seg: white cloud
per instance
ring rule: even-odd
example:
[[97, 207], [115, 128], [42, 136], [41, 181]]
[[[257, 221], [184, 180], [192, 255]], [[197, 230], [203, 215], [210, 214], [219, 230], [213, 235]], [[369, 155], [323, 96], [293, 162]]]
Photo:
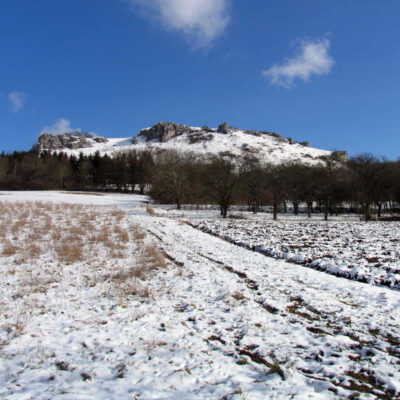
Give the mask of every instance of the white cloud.
[[183, 33], [187, 39], [191, 41], [196, 47], [207, 47], [211, 45], [214, 40], [224, 32], [229, 21], [229, 9], [228, 2], [231, 0], [127, 0], [139, 11], [147, 17], [161, 21], [165, 28]]
[[16, 113], [21, 109], [23, 108], [27, 97], [27, 94], [23, 92], [18, 92], [14, 91], [16, 92], [10, 92], [8, 96], [8, 99], [11, 105], [11, 112]]
[[41, 134], [47, 133], [49, 134], [58, 135], [66, 133], [75, 132], [81, 132], [81, 130], [72, 128], [71, 127], [70, 121], [64, 118], [59, 118], [52, 126], [48, 126], [42, 129]]
[[302, 41], [300, 44], [297, 55], [282, 64], [276, 64], [267, 70], [262, 71], [263, 76], [269, 78], [271, 84], [275, 84], [290, 88], [296, 78], [300, 79], [306, 83], [312, 75], [323, 75], [329, 73], [334, 63], [333, 58], [328, 54], [330, 45], [330, 42], [327, 38], [322, 40], [308, 41]]

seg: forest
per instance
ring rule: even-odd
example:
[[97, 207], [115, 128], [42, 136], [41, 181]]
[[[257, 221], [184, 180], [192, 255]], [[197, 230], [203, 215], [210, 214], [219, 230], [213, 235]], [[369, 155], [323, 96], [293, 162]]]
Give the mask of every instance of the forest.
[[309, 217], [316, 212], [323, 213], [325, 221], [331, 215], [351, 212], [358, 213], [366, 220], [391, 218], [400, 211], [400, 162], [381, 160], [366, 152], [354, 157], [345, 163], [339, 161], [333, 156], [322, 157], [319, 164], [312, 165], [296, 162], [265, 165], [255, 158], [237, 158], [230, 155], [207, 157], [175, 151], [164, 151], [156, 153], [132, 151], [118, 154], [113, 157], [97, 153], [90, 155], [69, 156], [63, 153], [54, 154], [31, 151], [0, 154], [0, 190], [61, 190], [84, 191], [108, 191], [149, 193], [155, 203], [174, 204], [179, 209], [185, 204], [197, 205], [212, 204], [219, 206], [222, 217], [227, 217], [231, 205], [240, 205], [255, 213], [267, 210], [272, 212], [275, 220], [280, 212], [307, 213]]

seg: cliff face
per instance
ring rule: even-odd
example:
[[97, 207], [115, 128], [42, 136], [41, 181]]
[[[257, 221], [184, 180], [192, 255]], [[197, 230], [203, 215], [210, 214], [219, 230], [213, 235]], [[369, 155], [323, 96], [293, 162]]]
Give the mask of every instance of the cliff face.
[[192, 130], [192, 128], [188, 126], [181, 124], [166, 122], [161, 122], [149, 128], [141, 130], [138, 135], [138, 139], [144, 139], [146, 142], [154, 140], [161, 142], [166, 142], [173, 138], [181, 135]]
[[337, 161], [339, 162], [346, 163], [349, 159], [347, 151], [333, 151], [332, 154], [333, 158]]
[[[213, 129], [207, 126], [204, 126], [200, 128], [194, 128], [186, 125], [168, 122], [161, 122], [149, 128], [142, 129], [136, 137], [132, 139], [133, 144], [142, 141], [148, 142], [151, 141], [156, 141], [162, 143], [168, 142], [169, 140], [177, 137], [186, 134], [190, 137], [193, 135], [198, 136], [204, 136], [206, 141], [209, 137], [209, 134], [213, 132], [216, 133], [229, 134], [229, 133], [241, 131], [240, 129], [230, 126], [226, 121], [220, 124], [217, 129]], [[287, 141], [292, 143], [298, 143], [291, 139], [286, 139], [274, 132], [249, 130], [243, 130], [244, 133], [255, 136], [269, 135], [280, 141]], [[309, 147], [309, 142], [302, 142], [301, 145]]]
[[100, 137], [96, 137], [88, 133], [74, 132], [58, 135], [54, 135], [45, 133], [40, 136], [34, 148], [37, 152], [60, 150], [65, 149], [69, 149], [73, 150], [83, 148], [91, 147], [95, 143], [107, 143], [108, 139]]

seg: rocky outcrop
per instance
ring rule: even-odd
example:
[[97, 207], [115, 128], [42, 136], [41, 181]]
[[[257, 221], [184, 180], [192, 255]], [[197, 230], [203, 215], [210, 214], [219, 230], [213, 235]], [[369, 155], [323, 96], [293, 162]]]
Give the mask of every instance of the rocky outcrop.
[[214, 136], [213, 135], [212, 133], [208, 133], [208, 131], [202, 130], [201, 131], [190, 133], [188, 136], [189, 143], [192, 144], [202, 142], [207, 142], [212, 140]]
[[55, 152], [64, 152], [77, 155], [84, 149], [85, 154], [93, 154], [97, 151], [112, 156], [121, 152], [146, 150], [158, 152], [177, 147], [177, 151], [188, 151], [198, 153], [203, 155], [216, 154], [223, 156], [230, 156], [243, 157], [254, 156], [259, 157], [261, 161], [276, 163], [282, 161], [295, 159], [313, 164], [323, 161], [325, 157], [333, 157], [337, 162], [344, 163], [348, 158], [346, 151], [320, 151], [316, 149], [308, 150], [309, 142], [298, 142], [290, 138], [285, 138], [277, 133], [272, 131], [251, 130], [239, 129], [231, 126], [226, 122], [221, 123], [217, 129], [205, 125], [201, 127], [191, 127], [187, 125], [169, 122], [160, 122], [149, 128], [142, 129], [136, 137], [109, 140], [79, 131], [68, 131], [60, 135], [45, 133], [39, 137], [38, 143], [33, 148], [40, 153], [44, 151]]
[[217, 132], [225, 134], [229, 134], [227, 133], [232, 132], [239, 130], [237, 128], [230, 126], [229, 125], [227, 122], [224, 122], [220, 124], [217, 129]]
[[46, 151], [51, 151], [65, 149], [69, 149], [73, 150], [83, 148], [91, 147], [95, 143], [107, 143], [108, 139], [100, 137], [96, 137], [88, 133], [80, 132], [72, 132], [59, 135], [54, 135], [45, 133], [40, 136], [37, 143], [34, 147], [35, 150], [39, 152]]
[[332, 154], [332, 158], [333, 158], [337, 161], [343, 163], [345, 163], [349, 160], [347, 151], [333, 151]]
[[226, 134], [229, 133], [229, 126], [227, 122], [224, 122], [222, 123], [218, 126], [217, 131], [218, 132]]
[[192, 128], [186, 125], [167, 122], [161, 122], [149, 128], [141, 130], [138, 135], [138, 139], [145, 139], [146, 142], [154, 140], [161, 142], [166, 142], [173, 138], [181, 135], [192, 130]]

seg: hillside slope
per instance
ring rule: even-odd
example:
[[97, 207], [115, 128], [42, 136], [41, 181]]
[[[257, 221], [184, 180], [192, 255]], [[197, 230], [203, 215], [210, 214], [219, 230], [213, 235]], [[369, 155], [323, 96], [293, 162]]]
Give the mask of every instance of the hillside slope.
[[[332, 154], [331, 151], [317, 149], [310, 147], [308, 142], [299, 143], [291, 139], [286, 139], [274, 132], [247, 130], [242, 130], [231, 127], [226, 123], [221, 124], [217, 129], [207, 127], [197, 128], [175, 123], [161, 122], [152, 127], [141, 130], [137, 137], [127, 138], [104, 138], [78, 132], [68, 132], [62, 135], [42, 134], [34, 148], [39, 151], [64, 152], [70, 155], [77, 155], [81, 152], [86, 155], [93, 154], [98, 151], [102, 155], [106, 154], [113, 156], [121, 152], [133, 150], [163, 150], [172, 149], [182, 151], [189, 151], [203, 155], [211, 154], [218, 155], [231, 154], [235, 156], [243, 156], [247, 155], [256, 157], [264, 162], [279, 163], [285, 161], [300, 161], [313, 164], [319, 161], [321, 157]], [[347, 152], [335, 152], [344, 161], [347, 157]]]

